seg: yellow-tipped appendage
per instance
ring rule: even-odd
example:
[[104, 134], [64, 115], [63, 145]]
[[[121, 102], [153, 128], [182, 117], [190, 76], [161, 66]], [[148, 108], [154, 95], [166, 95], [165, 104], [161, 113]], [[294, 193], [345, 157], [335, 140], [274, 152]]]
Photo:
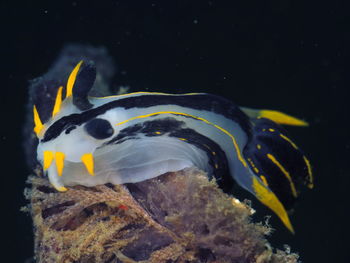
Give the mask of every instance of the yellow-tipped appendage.
[[55, 160], [57, 172], [59, 176], [62, 176], [64, 165], [65, 154], [61, 152], [56, 152], [55, 155]]
[[[64, 166], [65, 154], [61, 152], [45, 151], [43, 153], [43, 170], [45, 171], [49, 169], [53, 162], [54, 159], [56, 164], [57, 174], [61, 177], [63, 172]], [[82, 154], [81, 159], [82, 163], [85, 165], [86, 169], [91, 176], [94, 176], [94, 158], [92, 153], [87, 153], [83, 155]]]
[[82, 59], [75, 67], [72, 71], [68, 79], [66, 89], [66, 98], [72, 96], [73, 87], [79, 70], [83, 62]]
[[266, 206], [270, 208], [281, 220], [286, 227], [287, 227], [290, 232], [294, 234], [294, 230], [286, 210], [275, 194], [271, 191], [257, 179], [258, 178], [253, 177], [253, 183], [252, 185], [256, 195], [257, 199]]
[[60, 192], [66, 192], [68, 189], [66, 187], [62, 186], [60, 187], [55, 187], [56, 190]]
[[61, 87], [63, 86], [59, 87], [56, 97], [54, 107], [52, 113], [52, 117], [53, 117], [60, 111], [62, 102], [62, 93], [63, 87]]
[[302, 120], [292, 116], [278, 111], [270, 110], [260, 110], [258, 116], [258, 117], [262, 118], [266, 118], [271, 120], [279, 124], [285, 125], [298, 126], [308, 126], [310, 125], [306, 122]]
[[44, 151], [43, 156], [43, 170], [46, 171], [51, 165], [54, 159], [54, 153], [51, 151]]
[[82, 155], [81, 160], [84, 164], [88, 172], [91, 176], [94, 176], [94, 161], [93, 154], [89, 153]]
[[33, 108], [33, 112], [34, 124], [35, 125], [34, 128], [34, 132], [36, 133], [37, 137], [39, 137], [42, 130], [43, 130], [44, 126], [41, 120], [36, 107], [34, 104]]

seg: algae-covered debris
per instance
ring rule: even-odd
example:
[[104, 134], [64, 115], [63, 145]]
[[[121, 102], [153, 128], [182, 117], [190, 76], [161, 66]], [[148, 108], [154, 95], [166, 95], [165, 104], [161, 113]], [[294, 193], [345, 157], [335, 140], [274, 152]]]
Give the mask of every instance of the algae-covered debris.
[[196, 169], [187, 169], [176, 173], [169, 173], [140, 183], [124, 185], [103, 185], [91, 187], [76, 186], [61, 194], [52, 188], [46, 178], [35, 176], [28, 178], [32, 188], [25, 193], [30, 202], [30, 210], [33, 218], [35, 238], [35, 254], [36, 262], [97, 262], [122, 262], [126, 263], [137, 262], [221, 262], [296, 263], [299, 256], [281, 251], [273, 252], [264, 236], [270, 231], [267, 226], [252, 223], [250, 219], [251, 207], [237, 201], [223, 192], [214, 181], [209, 181], [204, 173]]

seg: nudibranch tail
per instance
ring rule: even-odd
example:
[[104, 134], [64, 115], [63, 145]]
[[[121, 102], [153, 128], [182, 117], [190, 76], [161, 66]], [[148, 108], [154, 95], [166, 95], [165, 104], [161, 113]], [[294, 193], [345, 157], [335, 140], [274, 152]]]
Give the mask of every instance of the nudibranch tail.
[[[251, 120], [253, 124], [253, 131], [250, 140], [244, 150], [244, 155], [247, 159], [252, 171], [257, 177], [253, 179], [256, 180], [253, 184], [257, 198], [277, 214], [285, 225], [293, 232], [286, 212], [292, 208], [299, 194], [298, 193], [302, 185], [306, 185], [310, 188], [313, 184], [312, 172], [310, 163], [304, 154], [292, 140], [286, 135], [286, 131], [280, 126], [271, 120], [266, 118], [256, 118]], [[258, 185], [259, 179], [255, 179], [260, 178], [262, 184]], [[272, 197], [272, 190], [275, 197]]]

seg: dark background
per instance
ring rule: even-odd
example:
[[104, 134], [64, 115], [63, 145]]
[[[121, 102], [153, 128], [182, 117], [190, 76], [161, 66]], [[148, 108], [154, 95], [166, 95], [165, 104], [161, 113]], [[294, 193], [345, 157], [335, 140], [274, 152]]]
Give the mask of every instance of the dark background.
[[[307, 154], [313, 164], [315, 179], [315, 190], [306, 191], [297, 205], [292, 220], [297, 235], [290, 235], [274, 215], [270, 221], [276, 231], [269, 239], [274, 247], [283, 248], [283, 244], [289, 244], [293, 252], [300, 252], [302, 262], [350, 262], [346, 256], [349, 241], [347, 231], [349, 218], [347, 210], [350, 175], [349, 168], [350, 144], [348, 84], [350, 38], [349, 7], [338, 1], [271, 0], [241, 1], [128, 1], [42, 1], [0, 1], [1, 49], [1, 155], [2, 179], [1, 216], [3, 220], [1, 233], [3, 242], [1, 258], [7, 262], [22, 262], [31, 256], [33, 248], [30, 216], [18, 211], [25, 203], [23, 192], [26, 178], [30, 171], [26, 168], [21, 143], [21, 132], [24, 120], [28, 81], [46, 72], [64, 45], [73, 42], [107, 47], [119, 69], [113, 86], [128, 85], [132, 91], [146, 90], [176, 93], [185, 92], [209, 92], [225, 96], [240, 105], [258, 108], [270, 108], [284, 111], [307, 120], [312, 125], [308, 128], [289, 128], [290, 134]], [[253, 219], [262, 220], [270, 212], [253, 200], [253, 206], [259, 211]]]

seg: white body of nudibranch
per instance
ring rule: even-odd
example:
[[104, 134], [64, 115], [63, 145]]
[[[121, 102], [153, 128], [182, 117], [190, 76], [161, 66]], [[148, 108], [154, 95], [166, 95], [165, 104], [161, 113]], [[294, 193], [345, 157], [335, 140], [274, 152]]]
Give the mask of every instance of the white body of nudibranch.
[[[200, 93], [174, 95], [161, 93], [142, 92], [106, 97], [89, 97], [88, 93], [93, 85], [96, 75], [96, 69], [89, 64], [81, 69], [82, 61], [73, 70], [68, 79], [65, 98], [62, 98], [63, 87], [59, 87], [50, 119], [46, 123], [42, 123], [37, 109], [34, 104], [34, 131], [38, 138], [37, 157], [53, 186], [59, 191], [66, 191], [66, 186], [82, 185], [91, 186], [109, 183], [115, 184], [134, 183], [153, 178], [165, 173], [181, 170], [193, 166], [208, 172], [209, 176], [214, 176], [221, 187], [230, 189], [233, 180], [253, 194], [264, 204], [274, 211], [288, 228], [293, 231], [286, 211], [280, 199], [288, 205], [297, 197], [295, 178], [305, 178], [311, 189], [312, 185], [311, 167], [307, 159], [276, 123], [304, 126], [305, 122], [276, 111], [241, 109], [226, 99], [212, 95]], [[291, 166], [288, 161], [291, 157], [297, 165]], [[274, 187], [277, 195], [270, 189], [270, 183]]]

